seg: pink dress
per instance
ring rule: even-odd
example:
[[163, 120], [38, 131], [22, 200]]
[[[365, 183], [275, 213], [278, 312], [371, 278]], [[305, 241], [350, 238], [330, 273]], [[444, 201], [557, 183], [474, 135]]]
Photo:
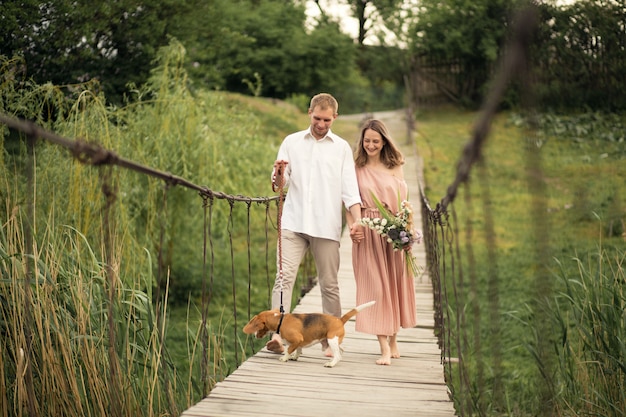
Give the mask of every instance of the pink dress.
[[[406, 267], [403, 251], [394, 251], [391, 244], [371, 229], [364, 227], [365, 238], [358, 244], [352, 244], [352, 259], [357, 291], [356, 304], [359, 305], [372, 300], [377, 301], [374, 305], [360, 312], [356, 317], [356, 331], [377, 335], [393, 335], [401, 328], [412, 328], [417, 324], [415, 291], [413, 277]], [[408, 188], [406, 182], [388, 173], [358, 166], [356, 170], [363, 206], [362, 217], [381, 217], [371, 196], [372, 191], [382, 203], [387, 205], [394, 213], [398, 211], [398, 192], [401, 200], [407, 199]]]

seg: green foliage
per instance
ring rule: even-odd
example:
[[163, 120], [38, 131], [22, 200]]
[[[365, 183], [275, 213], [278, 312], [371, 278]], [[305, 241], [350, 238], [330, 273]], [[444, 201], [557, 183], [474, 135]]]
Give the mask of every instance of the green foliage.
[[[502, 56], [514, 13], [522, 5], [533, 3], [539, 13], [539, 26], [532, 47], [533, 88], [538, 104], [545, 109], [599, 109], [613, 111], [624, 109], [624, 76], [623, 41], [626, 29], [624, 11], [620, 1], [584, 0], [569, 3], [492, 0], [409, 1], [387, 0], [346, 1], [361, 26], [356, 42], [340, 31], [338, 22], [323, 14], [316, 23], [306, 22], [305, 2], [276, 0], [191, 0], [187, 1], [167, 0], [146, 4], [140, 0], [127, 0], [96, 4], [58, 0], [44, 2], [30, 0], [4, 4], [0, 32], [0, 57], [20, 63], [10, 71], [15, 75], [33, 80], [39, 85], [67, 86], [65, 90], [82, 90], [90, 80], [90, 90], [97, 95], [103, 92], [109, 103], [122, 106], [130, 85], [145, 85], [160, 49], [176, 39], [187, 49], [184, 65], [192, 91], [223, 90], [256, 96], [284, 99], [301, 94], [309, 96], [326, 90], [342, 98], [344, 110], [348, 113], [404, 106], [404, 85], [413, 82], [413, 96], [431, 97], [433, 90], [458, 103], [475, 108], [480, 104]], [[515, 108], [528, 88], [518, 85], [510, 91], [503, 106]], [[377, 48], [363, 44], [366, 35], [379, 40]], [[385, 35], [392, 32], [396, 42], [389, 48]]]
[[7, 59], [22, 58], [24, 65], [20, 71], [40, 84], [66, 85], [93, 80], [112, 104], [121, 105], [128, 92], [127, 85], [144, 85], [148, 79], [159, 49], [168, 45], [172, 39], [178, 39], [188, 52], [183, 65], [190, 76], [189, 82], [197, 90], [220, 90], [283, 99], [293, 94], [313, 95], [321, 91], [339, 92], [344, 85], [351, 85], [351, 77], [357, 70], [354, 59], [356, 48], [351, 39], [340, 32], [337, 24], [319, 25], [309, 33], [305, 30], [305, 10], [303, 5], [277, 0], [221, 0], [208, 2], [197, 0], [182, 2], [171, 0], [155, 2], [148, 5], [138, 0], [125, 0], [112, 3], [77, 3], [64, 0], [57, 0], [44, 4], [33, 2], [3, 6], [3, 23], [0, 27], [0, 55]]
[[625, 65], [623, 40], [626, 35], [626, 14], [621, 1], [581, 0], [562, 6], [554, 6], [544, 2], [539, 5], [541, 23], [536, 40], [533, 59], [536, 64], [537, 94], [539, 103], [546, 109], [562, 109], [620, 111], [626, 108], [626, 101], [621, 93], [624, 89], [624, 79], [621, 75], [626, 69]]
[[404, 0], [347, 0], [353, 16], [359, 23], [359, 32], [357, 36], [357, 43], [363, 47], [366, 38], [371, 37], [367, 35], [382, 36], [384, 35], [379, 33], [380, 25], [385, 24], [391, 15], [403, 4]]
[[[293, 95], [302, 94], [309, 97], [322, 91], [328, 91], [343, 99], [343, 107], [346, 112], [362, 111], [364, 104], [395, 107], [403, 101], [397, 99], [397, 90], [392, 87], [381, 89], [379, 79], [371, 80], [373, 91], [357, 63], [357, 46], [350, 37], [340, 32], [338, 23], [324, 20], [309, 28], [305, 26], [305, 9], [303, 3], [274, 0], [161, 1], [147, 6], [137, 0], [130, 0], [94, 5], [55, 0], [44, 4], [30, 1], [30, 7], [17, 7], [10, 5], [3, 9], [3, 24], [0, 29], [0, 57], [20, 60], [18, 73], [40, 84], [48, 82], [56, 86], [67, 86], [64, 90], [83, 89], [87, 80], [92, 82], [91, 90], [97, 95], [104, 92], [109, 103], [121, 106], [136, 86], [146, 84], [155, 61], [159, 60], [158, 51], [175, 39], [186, 49], [183, 67], [188, 75], [187, 81], [192, 91], [223, 90], [249, 95], [285, 99]], [[385, 69], [396, 68], [395, 59], [386, 59]], [[381, 93], [388, 95], [388, 91], [394, 92], [390, 98], [378, 99]], [[387, 51], [382, 48], [378, 53], [383, 61]], [[356, 93], [364, 89], [366, 97]]]
[[[557, 296], [552, 304], [553, 318], [559, 331], [554, 347], [558, 356], [559, 386], [562, 391], [563, 410], [577, 410], [577, 415], [623, 416], [626, 408], [626, 327], [624, 312], [626, 308], [626, 296], [624, 292], [626, 252], [620, 250], [611, 255], [600, 248], [599, 252], [589, 254], [586, 259], [574, 258], [568, 261], [574, 263], [574, 268], [563, 267], [558, 277], [562, 283], [563, 290]], [[578, 268], [578, 275], [567, 271]]]
[[[34, 312], [42, 339], [34, 347], [35, 360], [63, 369], [40, 368], [45, 374], [34, 373], [35, 388], [43, 402], [41, 415], [104, 415], [109, 405], [107, 340], [106, 305], [113, 305], [117, 341], [115, 354], [120, 364], [120, 394], [126, 415], [174, 415], [198, 401], [216, 383], [236, 367], [256, 347], [246, 342], [240, 328], [252, 312], [267, 308], [275, 261], [275, 203], [244, 203], [215, 198], [206, 200], [185, 188], [170, 185], [129, 170], [87, 166], [74, 159], [64, 150], [43, 140], [37, 141], [31, 162], [23, 135], [3, 128], [0, 194], [5, 207], [0, 215], [3, 237], [0, 247], [0, 331], [4, 345], [0, 362], [0, 403], [5, 404], [27, 404], [24, 390], [16, 390], [22, 370], [17, 349], [24, 337], [17, 323], [24, 319], [21, 301], [25, 263], [20, 259], [32, 250], [24, 247], [28, 202], [34, 205], [33, 239], [38, 250], [33, 258], [39, 269], [41, 288], [54, 290], [49, 299], [36, 285]], [[124, 107], [106, 106], [104, 96], [93, 83], [71, 86], [43, 85], [16, 77], [19, 60], [4, 61], [0, 92], [2, 111], [39, 121], [60, 135], [98, 143], [126, 159], [181, 177], [220, 195], [237, 193], [253, 197], [273, 196], [268, 179], [278, 146], [286, 134], [304, 127], [308, 117], [288, 104], [224, 93], [188, 90], [189, 79], [184, 67], [186, 50], [175, 39], [160, 52], [148, 84], [134, 87]], [[117, 280], [114, 302], [108, 303], [108, 271], [105, 267], [106, 249], [102, 229], [112, 225], [114, 259], [109, 259]], [[102, 185], [112, 186], [115, 198], [107, 224], [104, 219]], [[78, 357], [73, 343], [84, 339], [91, 358]], [[34, 161], [36, 186], [27, 188], [26, 171]], [[92, 317], [70, 322], [85, 308]], [[44, 376], [57, 371], [53, 381]], [[81, 386], [88, 377], [93, 386]], [[46, 326], [60, 324], [54, 332]], [[205, 237], [205, 225], [212, 232]]]
[[144, 82], [158, 47], [166, 43], [168, 30], [166, 16], [171, 16], [184, 11], [177, 2], [160, 2], [156, 5], [149, 5], [137, 0], [128, 0], [95, 4], [62, 0], [56, 0], [51, 2], [32, 1], [3, 8], [3, 15], [14, 24], [0, 27], [0, 54], [10, 58], [18, 54], [24, 58], [28, 69], [28, 76], [40, 83], [49, 82], [57, 86], [89, 80], [101, 80], [104, 89], [109, 97], [120, 97], [127, 82]]
[[482, 102], [483, 90], [493, 74], [494, 65], [502, 54], [501, 50], [511, 24], [512, 13], [519, 2], [506, 0], [453, 0], [445, 2], [434, 0], [427, 0], [420, 3], [419, 17], [410, 31], [413, 35], [410, 41], [410, 48], [414, 57], [425, 56], [433, 62], [458, 67], [458, 72], [463, 75], [457, 78], [457, 94], [463, 101], [474, 107]]
[[[245, 40], [232, 50], [233, 58], [226, 74], [224, 87], [229, 91], [242, 92], [247, 92], [248, 88], [243, 80], [253, 80], [257, 77], [263, 80], [263, 88], [261, 92], [263, 96], [285, 98], [288, 91], [299, 91], [293, 87], [298, 86], [299, 82], [306, 79], [306, 74], [300, 71], [302, 63], [296, 58], [306, 51], [306, 35], [303, 24], [305, 16], [303, 8], [294, 5], [269, 1], [253, 2], [246, 6], [237, 2], [231, 7], [230, 12], [237, 16], [237, 20], [232, 22], [236, 25], [235, 31], [245, 34]], [[244, 6], [245, 13], [241, 13]]]
[[303, 94], [294, 94], [289, 97], [288, 97], [286, 101], [290, 103], [303, 112], [307, 112], [309, 108], [311, 97], [308, 96]]
[[[626, 249], [625, 235], [617, 232], [626, 218], [626, 201], [621, 191], [626, 171], [618, 146], [607, 138], [621, 136], [622, 117], [608, 114], [572, 115], [568, 117], [545, 114], [539, 117], [541, 129], [534, 133], [514, 115], [502, 112], [493, 121], [489, 138], [483, 151], [485, 180], [478, 170], [472, 171], [469, 186], [460, 192], [453, 204], [456, 229], [454, 239], [459, 242], [461, 258], [455, 269], [464, 271], [464, 286], [448, 287], [449, 327], [454, 330], [457, 323], [456, 308], [462, 306], [466, 321], [460, 322], [463, 359], [468, 371], [467, 380], [459, 380], [459, 369], [452, 364], [453, 388], [456, 401], [467, 401], [487, 415], [537, 415], [540, 411], [543, 381], [542, 372], [551, 370], [542, 360], [539, 349], [546, 343], [554, 363], [554, 404], [559, 415], [578, 415], [600, 403], [599, 397], [603, 397], [604, 412], [597, 408], [588, 415], [622, 415], [607, 407], [623, 407], [611, 378], [624, 376], [616, 373], [600, 376], [601, 369], [590, 358], [594, 351], [602, 357], [608, 348], [599, 348], [605, 339], [594, 342], [594, 347], [585, 347], [574, 340], [569, 346], [559, 344], [563, 331], [550, 320], [554, 316], [563, 316], [568, 335], [581, 332], [572, 320], [574, 305], [561, 298], [558, 306], [545, 311], [548, 300], [541, 296], [565, 293], [565, 287], [555, 274], [544, 272], [556, 269], [577, 288], [579, 264], [570, 262], [571, 257], [596, 259], [596, 272], [585, 279], [589, 291], [593, 280], [598, 297], [580, 287], [579, 298], [585, 296], [588, 309], [599, 310], [598, 316], [609, 317], [615, 322], [606, 326], [607, 332], [622, 324], [616, 316], [623, 312], [621, 293], [623, 254]], [[424, 158], [426, 193], [433, 207], [444, 196], [455, 175], [456, 159], [462, 152], [477, 114], [447, 108], [440, 111], [425, 112], [417, 116], [419, 153]], [[545, 193], [538, 193], [528, 183], [527, 168], [532, 165], [526, 153], [528, 146], [537, 147]], [[486, 209], [491, 212], [495, 234], [495, 259], [489, 255], [486, 237]], [[498, 308], [495, 318], [488, 311], [493, 304], [493, 290], [490, 286], [490, 270], [496, 274]], [[612, 369], [618, 369], [624, 356], [612, 347]], [[534, 233], [537, 220], [545, 223], [545, 236], [539, 237]], [[597, 256], [599, 240], [604, 251], [615, 251], [616, 257]], [[538, 199], [546, 209], [535, 217], [532, 208]], [[593, 324], [590, 316], [584, 326], [590, 330], [605, 324]], [[575, 126], [589, 133], [572, 138]], [[593, 380], [582, 377], [594, 367], [597, 371]], [[572, 377], [581, 379], [575, 386], [564, 386]], [[585, 401], [593, 402], [584, 407], [570, 409], [569, 405], [579, 405]], [[577, 369], [572, 376], [564, 375], [568, 367]], [[475, 268], [470, 268], [469, 251], [474, 256]], [[487, 190], [491, 198], [488, 205], [482, 200]], [[537, 254], [538, 245], [548, 248], [545, 253]], [[452, 356], [457, 355], [456, 342], [452, 341]], [[500, 354], [500, 365], [494, 362], [495, 354]], [[612, 292], [617, 292], [618, 298], [610, 302]], [[600, 271], [605, 271], [607, 277], [600, 279]], [[475, 270], [475, 286], [470, 281]], [[497, 395], [499, 387], [504, 394], [502, 398]], [[622, 332], [621, 328], [615, 332], [617, 339]], [[593, 342], [581, 337], [580, 343]], [[458, 290], [458, 300], [451, 295]], [[609, 313], [615, 302], [617, 310]], [[549, 291], [540, 292], [544, 284]], [[555, 346], [562, 356], [557, 358]], [[548, 329], [547, 338], [542, 326]]]
[[358, 52], [358, 62], [363, 80], [362, 85], [346, 86], [358, 98], [352, 106], [350, 96], [344, 97], [341, 102], [345, 103], [348, 98], [349, 107], [357, 112], [370, 112], [401, 108], [406, 106], [404, 90], [404, 76], [407, 72], [405, 52], [398, 48], [375, 46], [362, 46]]
[[[512, 20], [520, 7], [530, 5], [537, 11], [538, 25], [530, 44], [531, 50], [529, 65], [531, 73], [532, 89], [518, 83], [508, 93], [503, 106], [516, 108], [531, 94], [533, 102], [543, 110], [585, 110], [620, 111], [625, 108], [625, 100], [620, 92], [624, 90], [624, 76], [623, 42], [626, 28], [626, 16], [621, 1], [585, 0], [570, 2], [538, 2], [491, 0], [470, 1], [455, 0], [445, 2], [433, 1], [421, 1], [417, 11], [412, 11], [406, 21], [411, 22], [405, 42], [409, 45], [412, 71], [421, 74], [428, 70], [428, 80], [435, 82], [459, 103], [475, 108], [480, 104], [497, 69], [496, 62], [507, 54], [504, 48], [511, 35]], [[402, 27], [403, 20], [396, 19], [395, 27]]]
[[[175, 403], [167, 403], [167, 395], [153, 396], [152, 391], [169, 393], [177, 378], [167, 351], [163, 349], [150, 296], [140, 288], [151, 288], [152, 275], [149, 269], [139, 273], [132, 287], [119, 282], [115, 287], [115, 299], [109, 298], [109, 286], [113, 279], [108, 274], [100, 257], [84, 236], [71, 227], [57, 227], [51, 224], [40, 232], [36, 253], [30, 254], [31, 249], [24, 246], [24, 209], [12, 206], [10, 200], [5, 203], [12, 214], [0, 230], [0, 326], [2, 353], [0, 360], [0, 400], [3, 405], [0, 412], [3, 416], [18, 415], [27, 404], [33, 404], [38, 415], [107, 415], [113, 396], [122, 400], [122, 415], [152, 415], [166, 409], [172, 415], [185, 406], [184, 397], [179, 397]], [[119, 379], [124, 381], [119, 392], [111, 391], [110, 357], [107, 350], [109, 322], [113, 324], [117, 338], [115, 356], [119, 366]], [[29, 399], [26, 388], [30, 374], [36, 398]], [[26, 286], [26, 278], [30, 278], [30, 286]], [[109, 311], [115, 312], [111, 322]]]
[[[533, 118], [533, 122], [537, 127], [537, 146], [542, 146], [549, 140], [569, 141], [571, 146], [577, 148], [584, 160], [593, 160], [597, 158], [603, 159], [607, 158], [621, 160], [626, 159], [626, 132], [626, 118], [621, 114], [596, 111], [583, 113], [571, 114], [542, 113]], [[514, 122], [521, 127], [529, 127], [526, 117], [514, 116]]]

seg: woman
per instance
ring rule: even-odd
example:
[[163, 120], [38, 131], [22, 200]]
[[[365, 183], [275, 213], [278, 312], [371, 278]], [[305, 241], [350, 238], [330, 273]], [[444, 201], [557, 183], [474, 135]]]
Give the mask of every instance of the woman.
[[[373, 300], [377, 301], [373, 306], [359, 313], [356, 317], [356, 331], [376, 335], [380, 345], [381, 357], [375, 361], [380, 365], [391, 365], [391, 359], [400, 357], [397, 341], [397, 334], [400, 328], [414, 327], [417, 323], [415, 294], [413, 277], [407, 268], [402, 250], [394, 251], [392, 245], [370, 228], [363, 228], [362, 235], [353, 235], [352, 259], [357, 291], [357, 305]], [[392, 140], [384, 124], [378, 120], [369, 120], [363, 125], [355, 153], [355, 161], [357, 177], [362, 203], [362, 217], [382, 217], [371, 195], [375, 195], [388, 209], [395, 213], [399, 211], [398, 202], [407, 199], [408, 188], [403, 175], [404, 158]], [[353, 223], [353, 217], [347, 212], [348, 225]]]

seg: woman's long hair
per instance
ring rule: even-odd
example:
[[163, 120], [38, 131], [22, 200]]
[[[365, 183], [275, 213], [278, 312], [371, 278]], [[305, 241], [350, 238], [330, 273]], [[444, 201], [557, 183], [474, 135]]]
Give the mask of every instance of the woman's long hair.
[[366, 165], [368, 157], [363, 145], [364, 137], [366, 130], [370, 129], [379, 133], [383, 140], [383, 145], [380, 156], [381, 161], [387, 168], [391, 169], [399, 165], [404, 164], [404, 158], [401, 152], [392, 139], [385, 125], [382, 121], [375, 119], [368, 119], [362, 126], [360, 135], [355, 152], [355, 162], [356, 166], [361, 167]]

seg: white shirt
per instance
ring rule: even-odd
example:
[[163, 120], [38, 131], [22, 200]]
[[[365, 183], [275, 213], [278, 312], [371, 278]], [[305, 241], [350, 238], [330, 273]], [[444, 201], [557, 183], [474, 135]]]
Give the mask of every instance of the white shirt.
[[341, 236], [343, 205], [347, 208], [361, 202], [356, 175], [352, 149], [347, 141], [329, 131], [324, 138], [317, 140], [311, 134], [309, 129], [291, 134], [286, 137], [279, 148], [277, 160], [288, 160], [285, 176], [288, 189], [281, 219], [282, 228], [298, 233], [303, 233], [311, 236], [339, 241]]

